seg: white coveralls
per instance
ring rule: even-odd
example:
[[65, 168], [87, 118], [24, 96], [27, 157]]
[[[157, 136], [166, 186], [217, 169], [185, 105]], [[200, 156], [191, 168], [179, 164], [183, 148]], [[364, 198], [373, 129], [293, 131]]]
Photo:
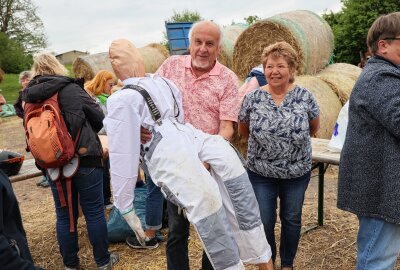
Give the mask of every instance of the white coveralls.
[[[123, 214], [133, 210], [134, 195], [133, 191], [136, 183], [140, 152], [140, 125], [152, 131], [153, 136], [151, 141], [142, 146], [144, 150], [144, 162], [154, 183], [160, 187], [167, 199], [184, 209], [189, 222], [194, 225], [214, 269], [244, 269], [242, 262], [253, 264], [268, 262], [271, 257], [271, 250], [265, 236], [257, 202], [246, 172], [235, 150], [220, 135], [210, 135], [196, 129], [191, 124], [183, 124], [183, 112], [180, 92], [173, 83], [157, 75], [141, 78], [131, 78], [124, 81], [125, 85], [129, 84], [138, 85], [147, 90], [162, 116], [162, 125], [157, 125], [153, 120], [143, 97], [136, 90], [128, 89], [121, 90], [111, 96], [107, 103], [108, 115], [104, 122], [108, 134], [114, 204]], [[205, 168], [202, 162], [208, 162], [211, 167], [211, 175]], [[179, 111], [179, 116], [175, 117]]]

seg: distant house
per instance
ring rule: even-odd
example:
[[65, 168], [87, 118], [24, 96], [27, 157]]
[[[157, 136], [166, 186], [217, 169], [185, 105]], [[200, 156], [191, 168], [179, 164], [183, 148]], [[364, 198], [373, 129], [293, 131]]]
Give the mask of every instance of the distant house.
[[68, 64], [72, 64], [78, 57], [83, 56], [89, 55], [89, 53], [75, 50], [71, 51], [69, 51], [55, 56], [60, 62], [60, 63], [64, 65]]

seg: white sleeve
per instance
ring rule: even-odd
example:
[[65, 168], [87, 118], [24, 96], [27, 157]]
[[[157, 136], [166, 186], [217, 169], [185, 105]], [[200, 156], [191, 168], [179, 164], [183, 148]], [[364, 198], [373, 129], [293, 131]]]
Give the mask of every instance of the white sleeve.
[[133, 209], [134, 195], [134, 191], [137, 179], [140, 151], [140, 116], [135, 105], [128, 102], [122, 99], [123, 97], [114, 98], [111, 96], [108, 100], [107, 104], [108, 114], [104, 121], [106, 127], [108, 138], [110, 162], [110, 172], [114, 200], [114, 204], [123, 215]]

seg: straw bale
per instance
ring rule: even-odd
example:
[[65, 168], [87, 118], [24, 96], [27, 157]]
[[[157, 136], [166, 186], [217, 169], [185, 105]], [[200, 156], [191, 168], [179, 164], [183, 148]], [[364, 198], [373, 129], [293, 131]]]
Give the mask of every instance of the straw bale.
[[168, 51], [165, 46], [155, 43], [151, 43], [144, 47], [138, 48], [139, 51], [144, 60], [145, 65], [145, 69], [147, 73], [152, 73], [156, 72], [159, 66], [163, 63], [165, 59], [169, 57], [169, 55]]
[[362, 71], [362, 69], [357, 66], [351, 64], [343, 63], [334, 63], [336, 64], [332, 64], [326, 67], [323, 71], [330, 72], [341, 72], [339, 73], [345, 74], [353, 79], [353, 80], [357, 80]]
[[232, 67], [233, 49], [237, 39], [239, 36], [248, 26], [247, 24], [235, 24], [222, 28], [222, 44], [220, 52], [218, 56], [218, 61], [229, 68], [231, 68]]
[[112, 67], [108, 57], [108, 52], [101, 53], [94, 54], [78, 57], [73, 64], [73, 70], [75, 77], [79, 78], [83, 78], [87, 81], [93, 79], [96, 74], [101, 70], [106, 70], [113, 73]]
[[334, 64], [330, 65], [317, 74], [317, 77], [321, 79], [327, 83], [339, 98], [343, 106], [346, 103], [350, 96], [352, 90], [356, 81], [362, 70], [362, 69], [356, 66], [349, 64], [343, 63]]
[[[113, 73], [112, 67], [108, 57], [108, 52], [99, 53], [80, 57], [79, 57], [74, 61], [73, 66], [73, 71], [76, 77], [84, 78], [86, 82], [90, 80], [101, 70], [105, 70], [109, 71]], [[155, 43], [151, 43], [144, 47], [138, 48], [144, 60], [145, 65], [145, 69], [147, 73], [154, 73], [167, 57], [168, 59], [169, 54], [165, 46]]]
[[280, 14], [260, 21], [254, 24], [242, 32], [238, 38], [234, 47], [233, 60], [233, 69], [240, 78], [244, 78], [251, 69], [251, 68], [260, 64], [260, 57], [262, 52], [265, 47], [279, 41], [285, 41], [291, 45], [298, 52], [300, 61], [299, 62], [298, 74], [314, 74], [326, 66], [328, 63], [334, 48], [333, 33], [326, 21], [316, 14], [310, 11], [302, 10], [298, 10]]
[[320, 128], [316, 135], [319, 138], [330, 139], [339, 113], [342, 107], [341, 103], [339, 99], [331, 89], [329, 85], [319, 78], [314, 76], [304, 75], [296, 77], [295, 82], [296, 84], [304, 87], [310, 91], [315, 97], [320, 108]]

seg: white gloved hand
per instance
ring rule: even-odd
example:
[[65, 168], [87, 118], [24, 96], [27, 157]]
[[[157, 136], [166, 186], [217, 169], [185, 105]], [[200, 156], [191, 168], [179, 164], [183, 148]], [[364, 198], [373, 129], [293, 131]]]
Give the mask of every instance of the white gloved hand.
[[143, 247], [144, 245], [145, 247], [145, 242], [146, 238], [147, 238], [143, 229], [141, 225], [141, 222], [137, 215], [136, 215], [134, 210], [122, 215], [135, 234], [137, 239]]

